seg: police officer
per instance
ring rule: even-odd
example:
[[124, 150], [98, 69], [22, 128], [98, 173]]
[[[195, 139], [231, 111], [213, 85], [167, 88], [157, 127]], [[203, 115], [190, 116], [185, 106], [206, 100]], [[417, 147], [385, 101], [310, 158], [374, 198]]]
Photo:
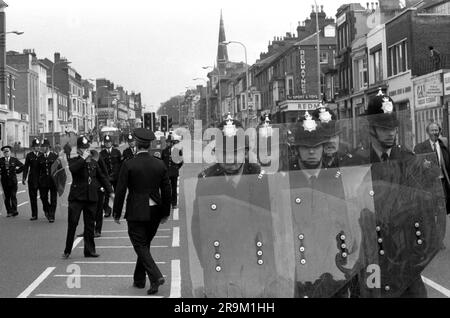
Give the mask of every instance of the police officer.
[[114, 196], [112, 187], [107, 177], [103, 175], [96, 161], [91, 158], [90, 148], [89, 140], [84, 136], [80, 136], [77, 140], [77, 150], [78, 156], [69, 160], [69, 169], [72, 175], [72, 183], [68, 199], [69, 204], [68, 211], [68, 226], [65, 249], [62, 258], [67, 259], [71, 253], [76, 230], [81, 213], [83, 211], [84, 229], [84, 257], [99, 257], [95, 250], [94, 235], [94, 224], [98, 195], [98, 190], [100, 186], [104, 187], [108, 194]]
[[[51, 168], [52, 166], [58, 158], [58, 157], [54, 152], [50, 151], [50, 143], [48, 139], [44, 139], [41, 145], [42, 153], [38, 158], [39, 168], [39, 190], [42, 203], [45, 215], [50, 223], [54, 223], [57, 201], [57, 189], [51, 174]], [[49, 200], [49, 192], [50, 194], [50, 203]]]
[[127, 139], [127, 140], [129, 147], [124, 150], [123, 153], [123, 161], [129, 160], [129, 159], [133, 158], [136, 153], [136, 144], [134, 138], [132, 134], [128, 134]]
[[[105, 163], [108, 171], [108, 175], [109, 181], [114, 190], [116, 185], [121, 165], [121, 154], [119, 150], [113, 147], [113, 143], [112, 139], [109, 135], [105, 135], [103, 140], [105, 148], [99, 153], [101, 157]], [[111, 207], [109, 207], [109, 197], [107, 193], [105, 193], [104, 203], [103, 204], [103, 208], [105, 213], [104, 217], [111, 217]]]
[[[162, 158], [161, 158], [164, 162], [168, 170], [169, 179], [171, 184], [172, 200], [171, 204], [173, 209], [177, 207], [177, 188], [179, 173], [179, 169], [183, 166], [183, 161], [176, 163], [172, 160], [172, 148], [176, 142], [172, 134], [169, 135], [166, 141], [166, 148], [162, 152]], [[180, 148], [180, 152], [182, 157], [182, 151]]]
[[[38, 160], [41, 154], [40, 149], [40, 143], [39, 139], [35, 138], [32, 142], [32, 151], [27, 154], [25, 161], [23, 173], [22, 184], [25, 185], [28, 176], [28, 190], [30, 201], [32, 216], [30, 220], [33, 221], [38, 219], [37, 193], [39, 188], [39, 175], [40, 173], [39, 160]], [[45, 213], [45, 214], [47, 218], [47, 213]]]
[[17, 206], [17, 200], [16, 195], [18, 187], [16, 174], [21, 173], [23, 169], [24, 164], [14, 157], [11, 157], [11, 151], [12, 147], [8, 145], [2, 147], [1, 150], [3, 151], [4, 157], [0, 158], [0, 168], [1, 182], [3, 190], [5, 197], [5, 206], [7, 210], [7, 217], [14, 217], [18, 215]]
[[155, 139], [154, 133], [150, 130], [143, 128], [139, 128], [134, 131], [137, 149], [135, 157], [123, 163], [117, 184], [113, 215], [115, 222], [119, 224], [125, 197], [128, 189], [128, 196], [125, 215], [128, 225], [128, 233], [138, 258], [134, 273], [134, 286], [138, 288], [145, 288], [146, 275], [150, 278], [151, 288], [146, 292], [150, 295], [157, 293], [159, 288], [165, 281], [150, 252], [150, 246], [160, 224], [165, 223], [170, 215], [170, 209], [171, 191], [166, 167], [162, 161], [150, 155], [148, 151], [151, 141]]

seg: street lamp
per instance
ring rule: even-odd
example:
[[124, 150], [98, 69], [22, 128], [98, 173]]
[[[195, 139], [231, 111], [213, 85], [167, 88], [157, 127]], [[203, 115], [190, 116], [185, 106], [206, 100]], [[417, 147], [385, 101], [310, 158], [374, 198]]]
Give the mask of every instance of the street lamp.
[[244, 49], [245, 56], [246, 72], [246, 94], [247, 112], [247, 117], [249, 113], [249, 99], [250, 95], [249, 88], [249, 66], [247, 60], [247, 50], [246, 46], [242, 43], [237, 41], [224, 41], [220, 44], [227, 45], [233, 43], [235, 43], [241, 45]]
[[192, 80], [200, 80], [205, 82], [206, 91], [205, 95], [206, 105], [206, 127], [210, 127], [208, 125], [209, 120], [209, 116], [208, 101], [207, 92], [208, 94], [208, 85], [207, 80], [206, 80], [202, 78], [195, 78]]
[[55, 144], [55, 107], [57, 110], [57, 100], [56, 103], [56, 108], [55, 105], [55, 97], [54, 74], [54, 68], [56, 64], [65, 64], [67, 65], [72, 63], [69, 61], [59, 61], [52, 64], [52, 102], [53, 106], [52, 113], [52, 135], [53, 147]]

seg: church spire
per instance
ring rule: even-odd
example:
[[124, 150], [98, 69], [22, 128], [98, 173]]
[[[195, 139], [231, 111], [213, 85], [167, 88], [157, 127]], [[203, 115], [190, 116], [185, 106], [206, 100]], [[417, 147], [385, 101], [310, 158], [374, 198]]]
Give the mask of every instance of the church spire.
[[218, 68], [224, 70], [227, 62], [228, 62], [228, 56], [227, 47], [226, 45], [222, 45], [220, 44], [221, 42], [226, 41], [225, 30], [223, 20], [222, 11], [221, 9], [220, 18], [219, 36], [218, 43], [217, 64]]

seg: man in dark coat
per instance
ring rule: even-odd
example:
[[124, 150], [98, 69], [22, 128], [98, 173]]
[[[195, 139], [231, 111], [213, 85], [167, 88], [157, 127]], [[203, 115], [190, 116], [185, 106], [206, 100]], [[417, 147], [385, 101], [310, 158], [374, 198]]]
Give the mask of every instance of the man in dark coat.
[[1, 150], [3, 151], [4, 157], [0, 158], [0, 168], [1, 182], [3, 190], [5, 197], [5, 206], [7, 210], [7, 217], [14, 217], [18, 215], [17, 206], [17, 200], [16, 196], [18, 187], [17, 178], [16, 174], [21, 173], [23, 169], [24, 164], [14, 157], [11, 157], [11, 146], [7, 145], [2, 147]]
[[28, 190], [30, 201], [32, 215], [30, 220], [33, 221], [38, 219], [38, 214], [37, 195], [39, 187], [39, 172], [40, 174], [39, 160], [38, 160], [41, 154], [39, 150], [40, 146], [40, 142], [39, 139], [34, 139], [32, 142], [32, 151], [27, 154], [25, 161], [22, 180], [22, 184], [25, 185], [28, 177]]
[[150, 295], [158, 292], [158, 286], [163, 285], [165, 281], [150, 252], [151, 242], [160, 224], [165, 223], [170, 215], [170, 205], [171, 195], [167, 169], [162, 161], [150, 155], [148, 151], [151, 141], [155, 139], [154, 132], [144, 128], [137, 128], [134, 133], [138, 152], [135, 157], [123, 163], [117, 184], [113, 215], [115, 222], [119, 224], [126, 193], [128, 189], [128, 196], [125, 215], [128, 225], [128, 233], [138, 258], [134, 273], [134, 286], [138, 288], [144, 288], [146, 281], [146, 273], [149, 278], [152, 287], [146, 292]]
[[90, 145], [88, 139], [83, 135], [77, 139], [77, 148], [78, 156], [69, 160], [69, 169], [72, 175], [72, 183], [68, 199], [69, 204], [68, 211], [68, 226], [65, 249], [62, 258], [67, 259], [71, 253], [76, 230], [81, 213], [83, 211], [84, 229], [84, 257], [99, 257], [95, 250], [94, 235], [94, 226], [96, 210], [98, 198], [98, 190], [101, 185], [110, 195], [114, 196], [112, 188], [107, 177], [103, 175], [96, 161], [92, 159], [89, 149]]
[[[172, 148], [176, 142], [172, 134], [170, 134], [166, 141], [167, 146], [162, 152], [162, 158], [161, 158], [164, 162], [168, 170], [168, 173], [171, 186], [172, 198], [171, 205], [172, 203], [172, 208], [177, 208], [177, 197], [178, 199], [177, 189], [179, 173], [179, 169], [183, 166], [183, 160], [176, 163], [172, 160]], [[183, 157], [182, 156], [182, 149], [175, 149], [175, 151], [179, 151], [179, 158]]]
[[[107, 168], [109, 181], [113, 188], [115, 189], [117, 182], [121, 165], [121, 154], [119, 150], [113, 147], [113, 142], [111, 136], [105, 135], [103, 140], [104, 142], [105, 148], [100, 152], [100, 156], [105, 163]], [[106, 192], [105, 195], [103, 206], [105, 213], [104, 217], [111, 217], [111, 208], [109, 205], [109, 197]]]
[[64, 152], [66, 154], [66, 158], [68, 162], [69, 161], [72, 149], [72, 148], [69, 142], [66, 142], [66, 143], [63, 148]]
[[[57, 189], [52, 176], [51, 169], [52, 166], [58, 158], [58, 157], [55, 153], [50, 151], [50, 144], [48, 139], [44, 139], [41, 146], [42, 152], [38, 159], [39, 167], [39, 190], [44, 212], [49, 222], [53, 223], [55, 219], [55, 215], [57, 202]], [[50, 194], [50, 203], [49, 200], [49, 192]]]
[[127, 139], [127, 140], [129, 147], [124, 150], [123, 153], [123, 161], [129, 160], [129, 159], [133, 158], [136, 153], [136, 144], [134, 138], [132, 134], [128, 134]]

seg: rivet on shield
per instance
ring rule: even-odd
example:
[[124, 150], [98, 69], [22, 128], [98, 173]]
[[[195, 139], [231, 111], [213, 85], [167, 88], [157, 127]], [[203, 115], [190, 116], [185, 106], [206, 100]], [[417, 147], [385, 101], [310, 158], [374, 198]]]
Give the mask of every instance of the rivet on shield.
[[296, 198], [295, 200], [296, 204], [300, 204], [301, 203], [301, 199], [300, 198]]
[[343, 258], [346, 258], [347, 257], [347, 253], [345, 252], [343, 252], [342, 255]]
[[303, 240], [304, 239], [304, 235], [302, 234], [301, 234], [298, 236], [299, 240]]
[[257, 250], [257, 255], [260, 256], [264, 255], [263, 254], [263, 251], [259, 250], [258, 252]]
[[381, 230], [380, 226], [376, 226], [376, 231], [378, 232], [382, 231]]
[[423, 244], [423, 240], [422, 239], [418, 239], [417, 242], [417, 244], [422, 245]]
[[258, 241], [256, 245], [258, 246], [256, 247], [262, 247], [263, 246], [262, 242]]
[[370, 196], [374, 196], [374, 192], [372, 189], [369, 193]]
[[390, 290], [390, 286], [388, 285], [386, 285], [385, 288], [386, 291], [389, 291]]
[[215, 259], [218, 259], [216, 260], [220, 259], [221, 255], [218, 253], [217, 253], [214, 255]]
[[221, 244], [220, 243], [219, 241], [215, 241], [214, 244], [215, 247], [217, 247]]
[[415, 228], [419, 228], [420, 225], [419, 222], [417, 222], [414, 224]]
[[215, 270], [218, 272], [222, 271], [221, 270], [221, 266], [216, 266]]
[[216, 204], [212, 204], [211, 206], [211, 210], [215, 211], [216, 209], [217, 211], [217, 207]]
[[341, 247], [342, 249], [346, 249], [346, 245], [344, 242], [342, 245], [341, 243]]
[[345, 235], [342, 234], [340, 237], [340, 238], [343, 242], [346, 238]]
[[377, 242], [378, 240], [378, 243], [382, 243], [383, 241], [383, 239], [382, 238], [378, 238]]
[[301, 259], [300, 262], [303, 266], [304, 265], [306, 264], [306, 260], [305, 259]]
[[416, 231], [416, 236], [420, 236], [421, 234], [421, 232], [420, 231]]
[[304, 296], [303, 298], [310, 298], [308, 296]]
[[305, 247], [301, 246], [299, 249], [300, 252], [304, 252], [305, 251]]
[[258, 265], [262, 265], [264, 263], [263, 260], [258, 260]]
[[385, 254], [384, 250], [380, 250], [379, 253], [380, 255], [384, 255]]

